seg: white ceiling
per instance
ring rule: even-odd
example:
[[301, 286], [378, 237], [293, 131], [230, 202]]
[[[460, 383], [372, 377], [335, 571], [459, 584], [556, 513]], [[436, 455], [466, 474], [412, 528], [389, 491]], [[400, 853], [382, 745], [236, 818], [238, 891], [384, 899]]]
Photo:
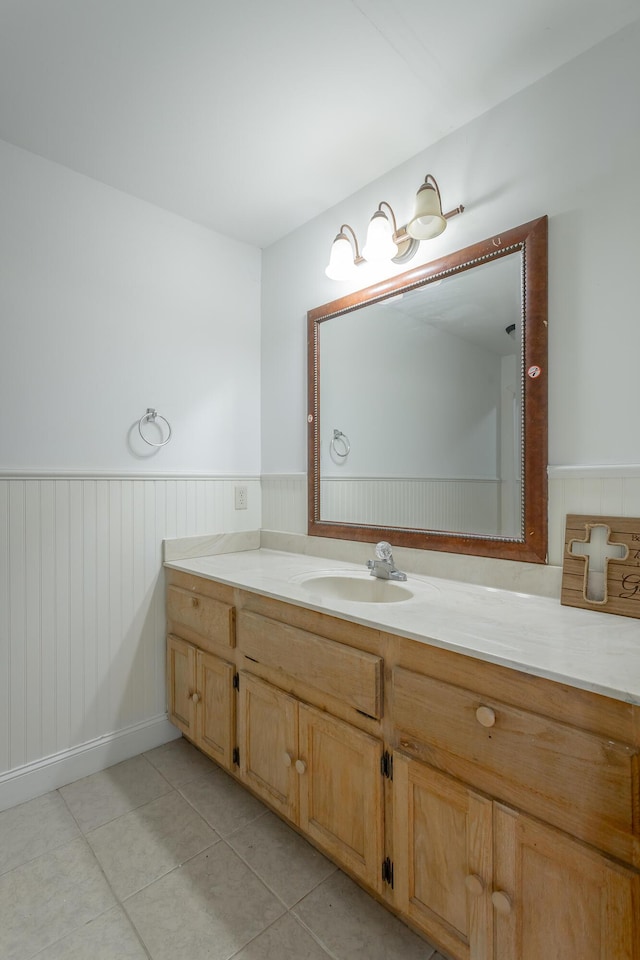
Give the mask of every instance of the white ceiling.
[[639, 0], [334, 0], [0, 0], [0, 138], [237, 239], [265, 247], [457, 128], [640, 17]]

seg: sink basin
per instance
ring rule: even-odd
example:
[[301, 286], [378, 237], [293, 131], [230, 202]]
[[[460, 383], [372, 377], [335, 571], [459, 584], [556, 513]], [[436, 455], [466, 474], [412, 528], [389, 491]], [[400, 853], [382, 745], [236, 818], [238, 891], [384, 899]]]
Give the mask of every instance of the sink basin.
[[414, 594], [404, 583], [376, 578], [365, 573], [359, 574], [347, 571], [327, 573], [307, 574], [291, 579], [311, 595], [320, 599], [370, 603], [395, 603], [405, 601], [412, 598]]

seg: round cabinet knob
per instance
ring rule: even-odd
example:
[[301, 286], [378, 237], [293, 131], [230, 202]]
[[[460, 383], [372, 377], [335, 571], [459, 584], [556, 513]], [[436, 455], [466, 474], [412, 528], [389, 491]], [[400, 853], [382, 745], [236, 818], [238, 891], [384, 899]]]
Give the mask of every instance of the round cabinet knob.
[[303, 775], [306, 771], [306, 764], [303, 760], [299, 759], [295, 763], [295, 768], [299, 775]]
[[191, 603], [192, 607], [197, 608], [199, 605], [199, 598], [198, 598], [194, 596], [194, 597], [191, 598]]
[[477, 897], [483, 893], [484, 889], [484, 884], [481, 878], [477, 874], [467, 875], [465, 879], [465, 885], [467, 890], [472, 896]]
[[283, 757], [283, 762], [286, 767], [290, 767], [291, 766], [293, 761], [291, 756], [288, 752], [284, 752]]
[[510, 914], [512, 906], [511, 900], [505, 892], [501, 891], [494, 891], [491, 896], [492, 903], [497, 912], [503, 915], [507, 915]]
[[195, 692], [194, 691], [191, 698], [194, 704], [197, 704], [200, 700], [201, 699], [199, 693]]
[[497, 718], [493, 709], [485, 705], [481, 705], [476, 710], [476, 718], [479, 724], [486, 728], [493, 727]]

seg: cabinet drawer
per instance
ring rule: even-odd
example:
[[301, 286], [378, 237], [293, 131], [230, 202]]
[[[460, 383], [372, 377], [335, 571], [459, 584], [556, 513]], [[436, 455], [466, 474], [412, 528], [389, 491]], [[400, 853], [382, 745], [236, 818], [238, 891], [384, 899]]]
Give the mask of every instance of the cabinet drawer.
[[580, 837], [624, 856], [629, 850], [628, 838], [639, 833], [640, 789], [638, 775], [638, 748], [505, 704], [438, 680], [397, 667], [393, 673], [395, 742], [435, 766], [548, 820]]
[[242, 652], [258, 662], [278, 670], [308, 685], [342, 700], [357, 710], [376, 718], [382, 717], [382, 658], [254, 613], [241, 611], [238, 618], [238, 645]]
[[189, 633], [196, 633], [198, 645], [206, 649], [208, 645], [205, 641], [210, 641], [217, 646], [235, 647], [235, 608], [228, 604], [189, 590], [171, 585], [167, 589], [167, 616], [172, 626], [173, 632], [180, 634], [180, 627], [186, 628], [187, 639], [191, 639]]

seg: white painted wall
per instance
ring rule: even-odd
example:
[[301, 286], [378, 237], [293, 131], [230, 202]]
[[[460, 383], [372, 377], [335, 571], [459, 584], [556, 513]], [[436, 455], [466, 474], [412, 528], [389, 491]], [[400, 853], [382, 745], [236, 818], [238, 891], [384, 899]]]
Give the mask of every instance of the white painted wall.
[[[260, 250], [222, 236], [0, 141], [0, 809], [170, 739], [176, 733], [166, 720], [164, 596], [161, 539], [260, 528], [259, 464]], [[157, 450], [141, 442], [136, 423], [150, 405], [168, 418], [174, 431], [169, 445]], [[249, 488], [248, 510], [234, 511], [234, 484], [239, 479]]]
[[[640, 325], [637, 318], [637, 264], [640, 260], [640, 192], [637, 173], [640, 166], [640, 25], [633, 25], [435, 145], [266, 250], [263, 257], [262, 474], [295, 475], [306, 470], [306, 311], [350, 291], [323, 276], [330, 245], [341, 223], [350, 223], [363, 241], [369, 217], [383, 198], [393, 205], [400, 223], [406, 221], [416, 189], [428, 172], [439, 180], [445, 209], [464, 202], [466, 213], [452, 220], [443, 236], [423, 245], [413, 266], [547, 213], [549, 217], [550, 463], [566, 465], [640, 464], [640, 435], [634, 421], [637, 405], [637, 364], [640, 353]], [[369, 268], [362, 268], [356, 288], [383, 277]], [[273, 516], [283, 516], [273, 504]]]
[[[149, 471], [214, 474], [260, 474], [259, 347], [260, 250], [212, 232], [36, 156], [0, 141], [0, 319], [2, 335], [0, 354], [0, 469], [22, 470]], [[152, 406], [170, 421], [174, 435], [167, 446], [155, 451], [140, 440], [136, 421]]]

